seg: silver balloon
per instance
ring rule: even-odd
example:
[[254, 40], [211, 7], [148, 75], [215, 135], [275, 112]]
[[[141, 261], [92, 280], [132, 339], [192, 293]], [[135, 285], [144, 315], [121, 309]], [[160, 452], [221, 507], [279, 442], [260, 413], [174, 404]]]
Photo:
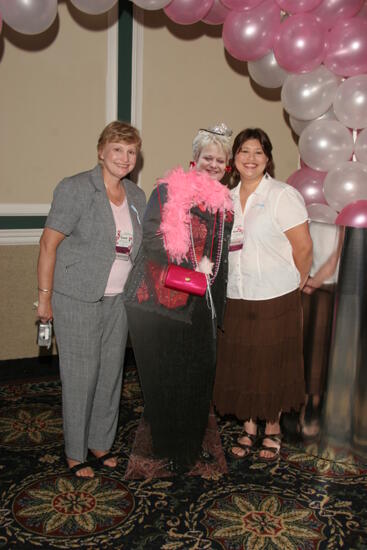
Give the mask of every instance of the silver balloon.
[[337, 164], [342, 163], [350, 159], [353, 153], [354, 147], [354, 143], [352, 133], [338, 121], [328, 120], [315, 120], [308, 125], [303, 131], [300, 137], [299, 144], [299, 149], [302, 160], [309, 166], [317, 170], [327, 172], [333, 169]]
[[12, 28], [20, 33], [32, 35], [41, 33], [47, 29], [52, 24], [56, 17], [58, 4], [56, 0], [0, 0], [0, 12], [4, 21]]
[[357, 160], [365, 164], [367, 164], [367, 128], [363, 130], [362, 130], [357, 137], [355, 144], [355, 151], [354, 149], [355, 155]]
[[279, 65], [275, 58], [273, 50], [263, 57], [255, 61], [248, 61], [248, 70], [251, 77], [256, 83], [264, 87], [273, 88], [278, 88], [284, 83], [285, 79], [289, 73], [279, 66]]
[[294, 117], [290, 116], [289, 117], [289, 122], [291, 127], [295, 133], [299, 136], [300, 136], [302, 132], [312, 121], [308, 120], [300, 120]]
[[328, 173], [324, 181], [324, 194], [329, 205], [335, 210], [339, 212], [350, 203], [360, 200], [367, 200], [367, 165], [359, 162], [350, 161], [340, 164]]
[[[312, 120], [306, 121], [308, 120], [300, 120], [291, 116], [290, 115], [289, 120], [290, 124], [293, 130], [297, 135], [301, 135], [302, 131], [312, 122]], [[314, 120], [336, 120], [335, 112], [334, 111], [332, 107], [328, 110], [328, 111], [316, 119]]]
[[284, 82], [281, 94], [282, 103], [286, 111], [292, 116], [301, 120], [312, 120], [324, 114], [330, 107], [334, 99], [341, 78], [337, 76], [322, 65], [313, 71], [306, 74], [292, 74], [288, 75]]
[[86, 13], [94, 15], [103, 13], [111, 9], [117, 2], [117, 0], [70, 0], [73, 5], [78, 9]]
[[333, 210], [330, 206], [325, 204], [313, 203], [308, 205], [307, 204], [307, 209], [310, 220], [317, 222], [325, 223], [330, 224], [334, 224], [335, 220], [337, 216], [337, 212]]
[[367, 75], [357, 75], [344, 80], [339, 86], [334, 99], [334, 108], [337, 118], [346, 126], [351, 128], [358, 129], [367, 127]]
[[172, 0], [133, 0], [133, 3], [139, 7], [148, 10], [156, 10], [161, 9], [167, 6]]

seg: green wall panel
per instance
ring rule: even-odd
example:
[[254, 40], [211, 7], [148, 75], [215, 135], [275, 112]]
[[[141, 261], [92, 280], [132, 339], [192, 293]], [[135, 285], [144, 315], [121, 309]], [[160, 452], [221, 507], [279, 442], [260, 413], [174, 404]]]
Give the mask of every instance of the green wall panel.
[[0, 219], [0, 230], [9, 229], [36, 229], [43, 228], [46, 220], [46, 216], [2, 216]]
[[120, 0], [119, 5], [119, 29], [118, 52], [118, 119], [129, 122], [131, 121], [131, 100], [132, 46], [133, 5], [130, 1], [124, 0]]

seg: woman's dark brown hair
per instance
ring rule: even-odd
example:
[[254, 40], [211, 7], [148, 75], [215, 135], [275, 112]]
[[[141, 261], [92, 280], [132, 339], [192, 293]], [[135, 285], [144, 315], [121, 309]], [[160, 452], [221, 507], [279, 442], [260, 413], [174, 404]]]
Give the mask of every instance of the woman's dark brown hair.
[[241, 131], [235, 138], [232, 149], [232, 158], [230, 163], [232, 170], [229, 186], [231, 188], [235, 187], [238, 183], [240, 179], [240, 175], [235, 166], [235, 158], [238, 152], [246, 141], [253, 139], [257, 140], [260, 142], [262, 149], [268, 160], [264, 173], [267, 172], [272, 177], [274, 177], [274, 163], [272, 155], [272, 144], [269, 137], [266, 132], [259, 128], [248, 128]]

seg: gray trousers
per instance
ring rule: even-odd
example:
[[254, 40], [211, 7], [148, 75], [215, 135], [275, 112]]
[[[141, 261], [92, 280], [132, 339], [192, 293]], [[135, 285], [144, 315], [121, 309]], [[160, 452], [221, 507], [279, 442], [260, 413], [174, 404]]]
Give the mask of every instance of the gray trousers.
[[106, 297], [95, 303], [82, 302], [54, 292], [52, 300], [55, 332], [59, 353], [62, 388], [63, 419], [66, 457], [82, 462], [87, 458], [88, 449], [109, 450], [113, 444], [117, 427], [124, 358], [128, 330], [126, 313], [121, 294], [116, 296]]

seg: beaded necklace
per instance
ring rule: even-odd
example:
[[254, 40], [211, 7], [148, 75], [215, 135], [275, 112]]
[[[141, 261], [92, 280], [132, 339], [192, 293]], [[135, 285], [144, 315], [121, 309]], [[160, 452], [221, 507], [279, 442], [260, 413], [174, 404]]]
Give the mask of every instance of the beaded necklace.
[[[213, 284], [216, 277], [218, 273], [221, 260], [223, 247], [224, 225], [224, 213], [219, 211], [219, 227], [217, 247], [216, 257], [215, 258], [213, 274], [207, 276], [208, 282], [211, 286]], [[189, 251], [189, 257], [191, 262], [197, 271], [198, 269], [198, 265], [194, 243], [192, 229], [191, 216], [190, 218], [190, 239], [191, 241]], [[211, 247], [210, 255], [210, 259], [212, 262], [213, 252], [214, 240], [216, 225], [218, 210], [215, 214]]]

